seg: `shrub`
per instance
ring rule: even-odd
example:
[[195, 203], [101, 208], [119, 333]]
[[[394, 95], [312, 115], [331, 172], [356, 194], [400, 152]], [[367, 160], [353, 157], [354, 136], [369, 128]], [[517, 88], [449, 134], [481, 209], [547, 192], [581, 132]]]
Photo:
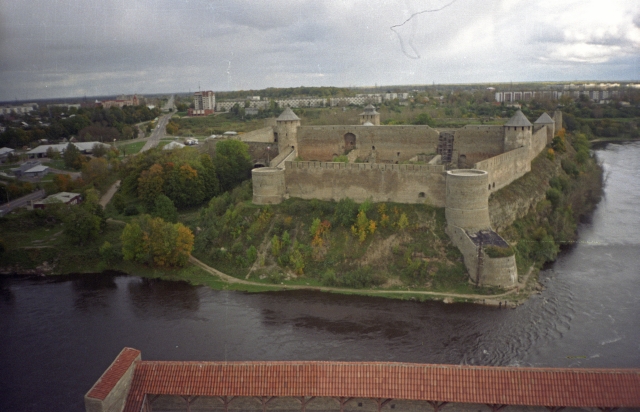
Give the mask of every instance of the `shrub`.
[[492, 245], [490, 245], [486, 247], [485, 246], [484, 251], [487, 256], [491, 258], [499, 258], [512, 256], [516, 253], [512, 247], [503, 247]]
[[560, 203], [560, 202], [562, 195], [560, 191], [554, 188], [551, 188], [547, 190], [546, 195], [546, 199], [550, 201], [554, 209], [557, 208]]

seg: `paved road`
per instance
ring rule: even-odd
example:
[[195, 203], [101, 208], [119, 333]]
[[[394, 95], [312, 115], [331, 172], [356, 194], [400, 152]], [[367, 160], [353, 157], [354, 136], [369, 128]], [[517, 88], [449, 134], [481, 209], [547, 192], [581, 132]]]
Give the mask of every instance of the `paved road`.
[[164, 115], [159, 118], [158, 123], [155, 129], [153, 130], [151, 135], [144, 146], [139, 152], [143, 152], [157, 146], [160, 140], [165, 134], [165, 128], [168, 122], [172, 115], [172, 113]]
[[24, 207], [27, 205], [27, 201], [32, 200], [39, 200], [45, 197], [45, 190], [41, 189], [37, 191], [22, 197], [16, 199], [4, 204], [0, 205], [0, 211], [1, 209], [0, 215], [3, 215], [17, 208]]
[[162, 109], [162, 111], [168, 111], [172, 109], [175, 111], [174, 98], [176, 96], [172, 95], [171, 95], [167, 103]]

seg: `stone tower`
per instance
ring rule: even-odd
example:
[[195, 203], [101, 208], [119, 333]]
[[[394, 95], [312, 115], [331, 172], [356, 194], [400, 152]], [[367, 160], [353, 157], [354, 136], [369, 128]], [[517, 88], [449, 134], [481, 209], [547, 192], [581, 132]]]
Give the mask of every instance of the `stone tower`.
[[489, 197], [489, 179], [488, 172], [474, 169], [458, 169], [448, 171], [446, 177], [446, 195], [445, 212], [447, 224], [472, 232], [490, 228], [489, 207], [488, 201]]
[[252, 170], [253, 200], [253, 204], [277, 204], [282, 202], [285, 196], [285, 190], [286, 192], [284, 169], [268, 167], [256, 168]]
[[532, 137], [532, 124], [519, 109], [514, 116], [504, 125], [504, 150], [505, 152], [513, 150], [523, 146], [530, 146]]
[[366, 122], [370, 122], [372, 125], [379, 126], [380, 124], [380, 114], [378, 113], [373, 105], [369, 105], [365, 107], [364, 112], [360, 114], [360, 124], [364, 125]]
[[297, 155], [297, 129], [300, 125], [300, 119], [288, 106], [276, 120], [275, 137], [278, 143], [279, 153], [288, 152], [290, 148], [295, 150]]
[[457, 246], [463, 255], [464, 264], [468, 271], [471, 281], [480, 286], [498, 286], [504, 288], [510, 288], [516, 286], [518, 277], [515, 255], [500, 257], [491, 257], [485, 251], [485, 247], [494, 246], [509, 248], [508, 244], [501, 236], [491, 229], [488, 200], [489, 196], [489, 175], [487, 171], [472, 169], [448, 170], [446, 176], [446, 195], [445, 212], [447, 224], [446, 231], [455, 246]]
[[553, 114], [553, 119], [555, 123], [555, 127], [554, 134], [557, 134], [560, 129], [563, 128], [563, 124], [562, 113], [560, 110], [555, 110]]
[[534, 123], [533, 127], [535, 132], [545, 127], [546, 127], [547, 136], [546, 140], [547, 144], [551, 143], [555, 132], [555, 122], [547, 113], [543, 113]]

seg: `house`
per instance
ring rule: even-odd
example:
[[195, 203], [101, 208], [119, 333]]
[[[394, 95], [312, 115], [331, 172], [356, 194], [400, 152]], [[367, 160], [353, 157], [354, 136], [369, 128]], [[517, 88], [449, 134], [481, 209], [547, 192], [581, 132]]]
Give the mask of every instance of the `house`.
[[49, 171], [49, 167], [44, 165], [39, 164], [27, 170], [22, 172], [22, 176], [23, 176], [27, 178], [40, 178], [45, 176]]
[[[69, 143], [62, 143], [60, 144], [50, 144], [40, 145], [35, 148], [30, 150], [26, 153], [29, 158], [42, 158], [47, 157], [47, 152], [50, 148], [54, 151], [56, 151], [61, 154], [63, 154], [67, 147]], [[99, 142], [72, 142], [78, 148], [81, 153], [86, 154], [91, 154], [94, 146], [97, 145], [101, 145], [107, 148], [111, 147], [109, 145]]]
[[32, 207], [35, 209], [44, 209], [49, 204], [53, 204], [60, 203], [68, 205], [74, 205], [79, 204], [82, 200], [81, 195], [77, 193], [65, 192], [59, 192], [59, 193], [51, 195], [41, 201], [33, 202]]
[[32, 160], [24, 162], [17, 167], [13, 168], [10, 169], [12, 174], [17, 177], [19, 177], [23, 176], [25, 172], [42, 164], [38, 161]]
[[7, 159], [9, 155], [15, 150], [7, 147], [3, 147], [1, 148], [0, 149], [0, 163], [4, 163]]

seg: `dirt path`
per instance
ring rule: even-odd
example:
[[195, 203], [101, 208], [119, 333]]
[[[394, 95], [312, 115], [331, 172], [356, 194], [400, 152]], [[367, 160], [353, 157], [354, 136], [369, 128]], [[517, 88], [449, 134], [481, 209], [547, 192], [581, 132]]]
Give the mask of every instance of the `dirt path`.
[[[390, 294], [399, 295], [423, 295], [440, 297], [445, 298], [451, 298], [472, 299], [480, 303], [489, 304], [495, 306], [502, 305], [502, 301], [496, 299], [505, 297], [518, 292], [521, 287], [526, 284], [529, 276], [532, 272], [533, 268], [532, 266], [517, 289], [512, 289], [503, 293], [491, 295], [469, 294], [462, 294], [422, 291], [400, 290], [375, 290], [371, 289], [363, 290], [359, 290], [343, 288], [316, 286], [296, 285], [272, 285], [240, 279], [231, 276], [223, 273], [209, 266], [192, 256], [190, 256], [190, 262], [224, 281], [231, 283], [265, 287], [271, 287], [283, 290], [315, 290], [327, 292], [331, 292], [354, 293], [363, 292], [369, 295], [386, 295]], [[505, 308], [508, 303], [504, 302]]]
[[118, 189], [120, 184], [120, 179], [113, 184], [101, 198], [99, 202], [100, 205], [104, 208], [105, 208]]

